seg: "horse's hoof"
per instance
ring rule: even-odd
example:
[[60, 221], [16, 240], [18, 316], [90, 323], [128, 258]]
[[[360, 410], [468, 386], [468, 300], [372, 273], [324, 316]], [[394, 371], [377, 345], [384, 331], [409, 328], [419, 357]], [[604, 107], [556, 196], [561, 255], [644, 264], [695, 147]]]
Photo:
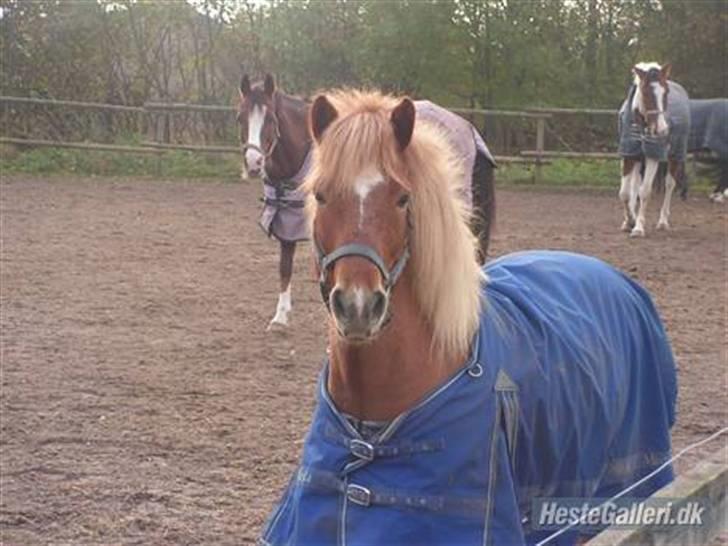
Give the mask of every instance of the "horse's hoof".
[[656, 225], [657, 230], [669, 230], [670, 228], [669, 223], [667, 222], [658, 222], [657, 227]]
[[282, 331], [286, 330], [288, 326], [288, 322], [287, 318], [283, 318], [275, 317], [271, 321], [266, 329], [267, 332], [274, 331]]
[[622, 223], [621, 227], [621, 231], [624, 232], [629, 232], [633, 229], [634, 225], [632, 222], [626, 220]]
[[723, 193], [717, 192], [710, 195], [710, 200], [716, 203], [722, 203], [724, 199]]
[[640, 237], [644, 237], [645, 235], [644, 229], [638, 228], [633, 228], [629, 236], [635, 238]]

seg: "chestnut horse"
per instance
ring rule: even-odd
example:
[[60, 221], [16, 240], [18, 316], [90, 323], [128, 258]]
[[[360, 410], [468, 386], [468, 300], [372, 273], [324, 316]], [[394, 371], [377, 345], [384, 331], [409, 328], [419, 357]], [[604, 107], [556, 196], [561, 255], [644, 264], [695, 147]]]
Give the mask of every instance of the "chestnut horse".
[[303, 197], [297, 189], [307, 172], [310, 143], [306, 122], [309, 106], [304, 100], [286, 94], [276, 89], [275, 81], [272, 75], [267, 74], [262, 84], [252, 85], [247, 74], [241, 78], [238, 118], [243, 156], [243, 176], [262, 177], [264, 186], [264, 206], [260, 224], [267, 235], [276, 238], [280, 245], [280, 260], [279, 264], [280, 290], [276, 311], [268, 328], [274, 325], [286, 326], [291, 308], [291, 281], [296, 243], [308, 239], [308, 230], [303, 212]]
[[[303, 447], [302, 459], [262, 534], [263, 545], [473, 544], [488, 545], [533, 543], [549, 531], [533, 513], [531, 500], [541, 497], [591, 499], [610, 496], [639, 478], [648, 478], [631, 496], [645, 496], [672, 479], [671, 468], [658, 469], [669, 458], [676, 389], [675, 365], [665, 332], [648, 294], [634, 281], [597, 259], [560, 252], [526, 252], [494, 260], [481, 270], [477, 257], [478, 244], [469, 227], [469, 209], [461, 191], [465, 179], [442, 127], [417, 117], [414, 102], [370, 92], [348, 91], [319, 96], [312, 105], [310, 125], [315, 144], [312, 168], [304, 184], [323, 301], [329, 313], [329, 356], [321, 374], [316, 411]], [[577, 536], [561, 536], [559, 544], [573, 543]]]
[[633, 68], [634, 82], [619, 112], [619, 153], [622, 158], [622, 174], [619, 195], [624, 207], [624, 218], [621, 230], [630, 232], [633, 237], [645, 236], [646, 211], [660, 164], [667, 162], [664, 197], [656, 229], [668, 229], [672, 193], [678, 183], [686, 189], [685, 166], [690, 128], [690, 112], [687, 92], [678, 83], [668, 80], [671, 68], [669, 64], [662, 66], [656, 63], [639, 63]]
[[[238, 119], [240, 126], [240, 138], [244, 154], [243, 175], [262, 177], [264, 183], [265, 203], [260, 223], [266, 233], [280, 241], [280, 291], [277, 308], [270, 325], [286, 326], [291, 308], [291, 279], [296, 243], [309, 238], [308, 228], [303, 209], [303, 197], [298, 188], [309, 170], [310, 156], [310, 141], [306, 120], [309, 105], [303, 100], [277, 90], [273, 76], [268, 73], [263, 83], [252, 86], [246, 74], [241, 80]], [[457, 154], [452, 166], [464, 177], [460, 190], [472, 212], [470, 221], [471, 229], [478, 239], [480, 262], [486, 259], [495, 213], [494, 158], [476, 129], [469, 122], [444, 108], [425, 100], [415, 102], [417, 117], [441, 127]]]

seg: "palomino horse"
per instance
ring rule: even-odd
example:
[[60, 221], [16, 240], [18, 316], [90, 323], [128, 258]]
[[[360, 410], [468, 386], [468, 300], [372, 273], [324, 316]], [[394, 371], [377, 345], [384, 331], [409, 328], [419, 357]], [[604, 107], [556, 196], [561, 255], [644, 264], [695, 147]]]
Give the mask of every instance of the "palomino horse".
[[622, 158], [622, 175], [619, 195], [624, 207], [623, 231], [631, 231], [631, 236], [645, 236], [645, 214], [660, 163], [667, 162], [664, 199], [656, 229], [668, 229], [672, 193], [677, 183], [685, 186], [685, 164], [690, 123], [690, 113], [687, 93], [681, 85], [669, 80], [670, 64], [661, 67], [658, 63], [639, 63], [633, 69], [634, 81], [619, 113], [619, 153]]
[[676, 369], [664, 329], [648, 294], [629, 278], [597, 259], [560, 252], [526, 252], [493, 260], [481, 271], [460, 188], [463, 182], [446, 137], [438, 126], [415, 118], [415, 106], [411, 100], [351, 91], [317, 97], [310, 111], [315, 157], [306, 184], [323, 301], [329, 311], [329, 358], [322, 370], [317, 405], [299, 465], [262, 535], [262, 545], [369, 545], [373, 544], [506, 545], [532, 543], [544, 535], [532, 513], [532, 500], [541, 497], [608, 497], [639, 478], [648, 477], [631, 495], [644, 497], [672, 478], [671, 468], [646, 476], [668, 460], [676, 394]]
[[[240, 136], [244, 154], [244, 171], [251, 176], [263, 176], [265, 203], [260, 224], [268, 235], [277, 238], [281, 244], [280, 267], [281, 289], [275, 315], [270, 324], [287, 325], [291, 304], [291, 278], [296, 242], [309, 238], [303, 206], [303, 197], [298, 187], [310, 168], [310, 142], [306, 119], [308, 104], [301, 99], [289, 96], [276, 89], [273, 77], [268, 73], [262, 85], [251, 86], [248, 75], [242, 77], [238, 118], [240, 125]], [[495, 160], [475, 128], [466, 120], [430, 101], [415, 101], [417, 117], [438, 125], [445, 133], [448, 141], [455, 151], [466, 181], [460, 189], [471, 210], [471, 227], [479, 242], [479, 259], [484, 262], [488, 249], [491, 229], [495, 214], [495, 199], [494, 178]]]

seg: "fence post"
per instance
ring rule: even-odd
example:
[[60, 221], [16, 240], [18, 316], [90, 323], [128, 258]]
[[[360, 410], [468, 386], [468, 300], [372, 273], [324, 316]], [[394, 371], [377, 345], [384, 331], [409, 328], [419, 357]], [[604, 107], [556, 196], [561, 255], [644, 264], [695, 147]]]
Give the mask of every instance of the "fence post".
[[542, 163], [544, 147], [545, 125], [545, 118], [540, 116], [537, 120], [536, 131], [536, 149], [537, 153], [534, 174], [534, 182], [538, 184], [542, 182]]

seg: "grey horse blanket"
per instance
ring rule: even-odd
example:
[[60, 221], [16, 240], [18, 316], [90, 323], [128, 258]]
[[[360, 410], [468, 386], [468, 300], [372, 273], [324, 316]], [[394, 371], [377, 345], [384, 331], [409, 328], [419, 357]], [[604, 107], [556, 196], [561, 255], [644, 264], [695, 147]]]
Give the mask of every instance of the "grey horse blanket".
[[[309, 238], [307, 222], [304, 209], [304, 195], [299, 187], [310, 170], [312, 154], [310, 150], [299, 172], [289, 180], [273, 182], [264, 177], [264, 204], [259, 223], [266, 234], [282, 241], [301, 241]], [[467, 204], [472, 206], [472, 196], [471, 179], [477, 153], [481, 153], [495, 166], [495, 160], [484, 141], [475, 128], [465, 119], [429, 101], [415, 101], [417, 118], [436, 125], [442, 129], [452, 147], [462, 162], [465, 179], [462, 185], [462, 196]]]
[[688, 152], [709, 151], [719, 159], [728, 160], [728, 99], [721, 98], [715, 99], [693, 99], [689, 100], [690, 115], [691, 121], [690, 136], [688, 142]]
[[481, 153], [495, 166], [495, 160], [484, 141], [473, 125], [463, 118], [446, 109], [426, 100], [415, 101], [416, 117], [435, 125], [441, 129], [462, 163], [463, 172], [466, 178], [461, 188], [462, 196], [468, 205], [472, 207], [472, 195], [471, 178], [477, 152]]
[[664, 162], [669, 158], [684, 162], [688, 148], [688, 137], [690, 133], [691, 120], [688, 94], [680, 84], [668, 80], [669, 89], [667, 103], [666, 120], [669, 126], [669, 133], [667, 137], [652, 136], [647, 134], [644, 127], [636, 117], [631, 105], [636, 89], [635, 85], [631, 86], [627, 97], [620, 109], [618, 116], [619, 145], [618, 150], [619, 155], [624, 158], [639, 158], [644, 157]]
[[[327, 365], [320, 378], [318, 402], [298, 466], [259, 540], [264, 546], [377, 546], [496, 546], [534, 544], [550, 535], [532, 509], [537, 498], [607, 499], [655, 470], [670, 459], [670, 427], [674, 424], [677, 383], [675, 363], [665, 330], [648, 293], [630, 278], [598, 259], [564, 252], [533, 251], [507, 255], [484, 267], [489, 279], [481, 289], [485, 304], [470, 356], [457, 373], [412, 408], [398, 416], [373, 437], [364, 437], [335, 406], [327, 391]], [[632, 491], [630, 497], [644, 498], [673, 479], [671, 467], [667, 466]], [[551, 544], [572, 545], [577, 537], [572, 532]]]
[[264, 204], [259, 223], [264, 232], [269, 236], [285, 242], [296, 242], [308, 239], [308, 224], [304, 212], [305, 196], [300, 186], [311, 168], [312, 153], [310, 149], [299, 171], [289, 180], [273, 182], [265, 176], [263, 182], [264, 195], [263, 200]]

